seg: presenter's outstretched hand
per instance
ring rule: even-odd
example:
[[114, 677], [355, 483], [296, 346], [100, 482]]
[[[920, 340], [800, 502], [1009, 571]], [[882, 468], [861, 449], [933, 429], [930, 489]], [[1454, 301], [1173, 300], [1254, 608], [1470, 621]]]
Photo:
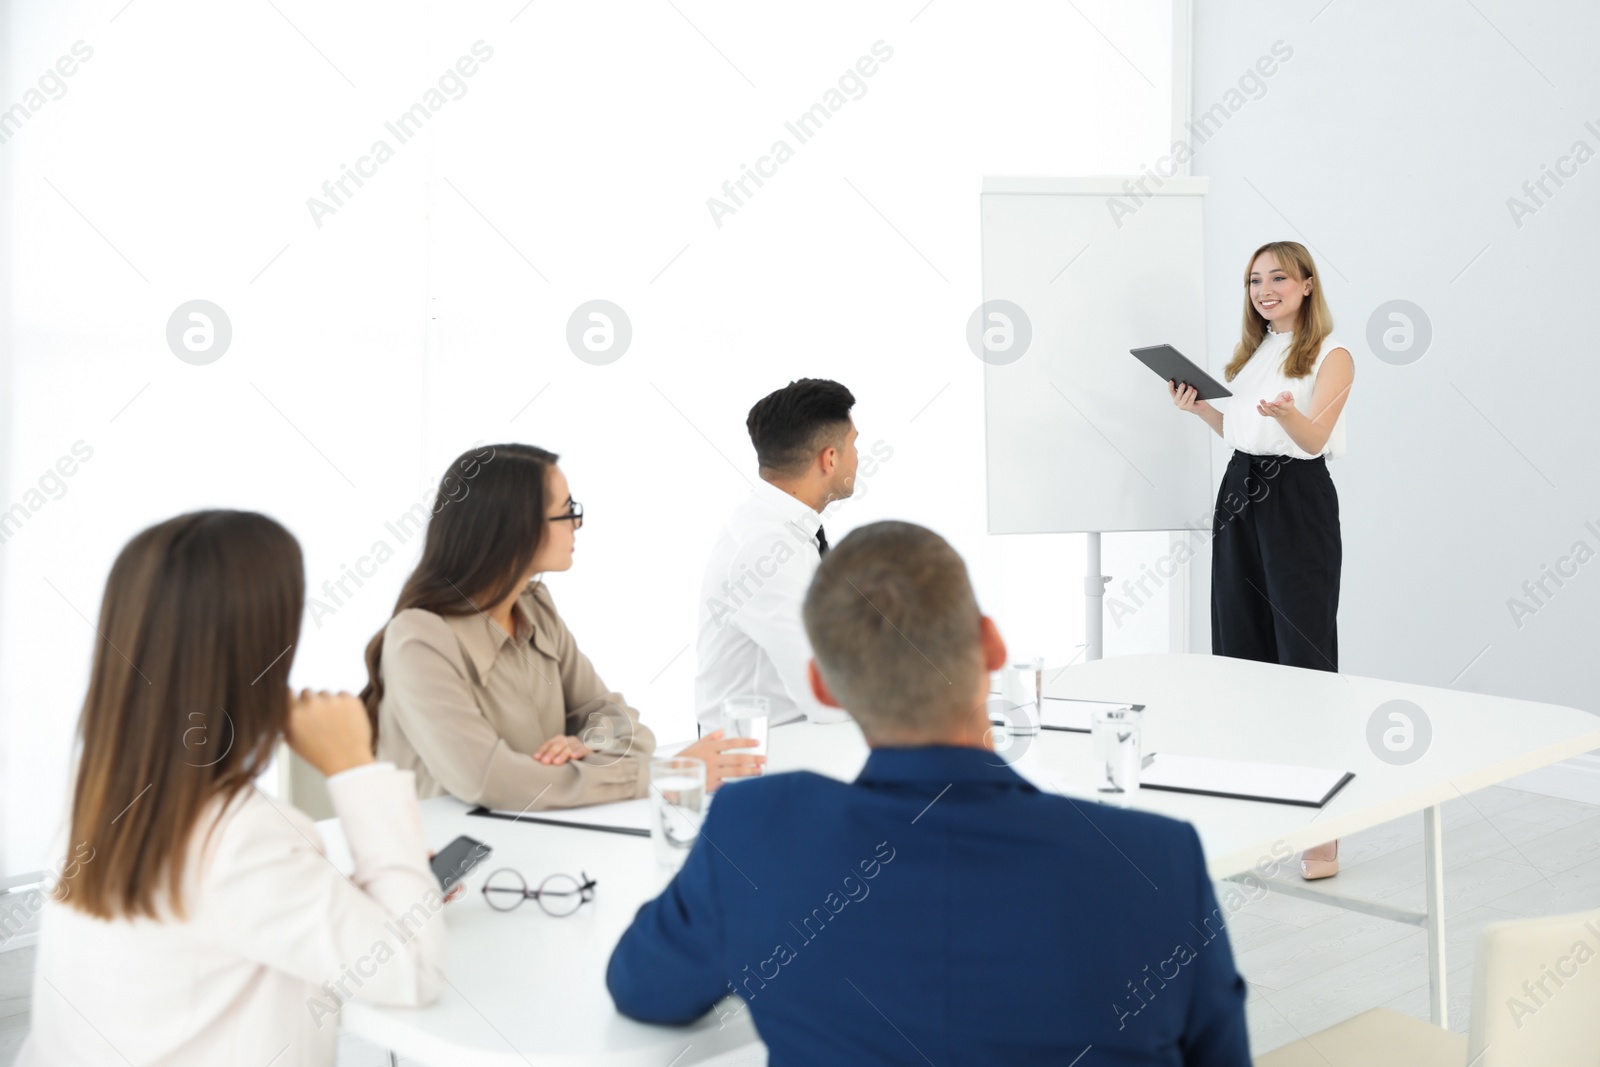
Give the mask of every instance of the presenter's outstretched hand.
[[767, 757], [735, 751], [742, 748], [756, 747], [759, 743], [756, 738], [741, 738], [725, 739], [723, 730], [719, 729], [707, 734], [694, 743], [681, 750], [677, 756], [701, 759], [706, 765], [706, 792], [714, 792], [725, 778], [735, 778], [761, 774]]
[[1172, 380], [1168, 380], [1169, 393], [1175, 404], [1180, 410], [1197, 413], [1211, 410], [1211, 406], [1204, 400], [1198, 399], [1196, 388], [1187, 384], [1179, 386]]
[[1296, 411], [1292, 394], [1285, 390], [1271, 400], [1262, 400], [1258, 402], [1257, 413], [1268, 417], [1281, 418]]
[[291, 749], [325, 777], [373, 762], [371, 725], [361, 699], [347, 692], [334, 693], [304, 689], [291, 698], [286, 735]]

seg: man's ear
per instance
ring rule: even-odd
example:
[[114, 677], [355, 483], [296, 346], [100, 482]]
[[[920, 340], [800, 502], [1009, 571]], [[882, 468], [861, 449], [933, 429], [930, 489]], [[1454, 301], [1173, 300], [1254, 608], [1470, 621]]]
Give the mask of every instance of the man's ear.
[[986, 615], [980, 617], [980, 643], [983, 653], [985, 668], [991, 673], [1005, 666], [1007, 659], [1007, 648], [993, 620]]
[[814, 659], [808, 661], [807, 669], [809, 684], [813, 694], [823, 705], [836, 708], [841, 706], [833, 695], [822, 677]]

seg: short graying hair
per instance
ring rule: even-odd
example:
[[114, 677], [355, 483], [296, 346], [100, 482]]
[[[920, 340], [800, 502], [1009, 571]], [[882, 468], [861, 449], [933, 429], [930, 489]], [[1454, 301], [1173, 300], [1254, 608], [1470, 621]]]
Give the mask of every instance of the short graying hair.
[[856, 529], [830, 550], [819, 565], [804, 601], [803, 619], [819, 671], [832, 694], [870, 737], [912, 736], [943, 730], [971, 713], [970, 703], [985, 669], [979, 636], [981, 615], [963, 559], [941, 536], [923, 527], [906, 522], [882, 521]]

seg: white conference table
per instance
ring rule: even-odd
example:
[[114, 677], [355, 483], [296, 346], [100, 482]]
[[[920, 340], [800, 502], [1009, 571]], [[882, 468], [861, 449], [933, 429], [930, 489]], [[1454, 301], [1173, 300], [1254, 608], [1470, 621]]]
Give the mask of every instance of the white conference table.
[[[1144, 750], [1344, 768], [1356, 776], [1322, 809], [1150, 790], [1139, 791], [1133, 806], [1194, 823], [1213, 879], [1251, 877], [1264, 861], [1417, 812], [1424, 813], [1428, 912], [1409, 914], [1386, 904], [1349, 900], [1323, 883], [1301, 883], [1294, 865], [1269, 887], [1425, 927], [1429, 933], [1433, 1019], [1442, 1023], [1444, 1002], [1442, 802], [1600, 746], [1600, 717], [1579, 709], [1198, 654], [1156, 654], [1105, 659], [1070, 668], [1047, 682], [1047, 696], [1144, 703]], [[468, 891], [442, 913], [449, 930], [449, 982], [439, 1003], [422, 1009], [383, 1008], [352, 1001], [342, 1011], [342, 1025], [371, 1042], [423, 1063], [453, 1067], [555, 1065], [638, 1065], [686, 1067], [758, 1044], [749, 1013], [731, 999], [690, 1028], [668, 1028], [636, 1023], [617, 1014], [603, 983], [609, 953], [639, 906], [659, 892], [668, 877], [656, 867], [651, 842], [642, 837], [468, 815], [468, 806], [448, 797], [421, 805], [427, 838], [435, 849], [464, 833], [491, 844], [495, 853], [468, 878]], [[857, 774], [868, 753], [857, 727], [850, 723], [784, 725], [771, 733], [768, 773], [805, 768], [848, 780]], [[549, 918], [532, 901], [507, 914], [491, 910], [478, 890], [489, 873], [505, 865], [520, 870], [532, 885], [547, 874], [586, 872], [598, 882], [594, 901], [567, 918]], [[1041, 788], [1095, 802], [1088, 734], [1045, 731], [1021, 745], [1016, 770]], [[1432, 739], [1423, 757], [1402, 767], [1385, 763], [1368, 747], [1368, 721], [1377, 706], [1394, 699], [1411, 700], [1431, 719]], [[349, 862], [335, 819], [318, 824], [337, 863]]]

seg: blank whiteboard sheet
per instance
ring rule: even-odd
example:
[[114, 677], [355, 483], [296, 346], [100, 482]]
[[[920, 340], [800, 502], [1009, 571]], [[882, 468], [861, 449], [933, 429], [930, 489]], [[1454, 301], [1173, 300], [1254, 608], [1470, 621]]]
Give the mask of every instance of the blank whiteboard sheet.
[[1178, 530], [1197, 525], [1209, 530], [1213, 505], [1210, 466], [1211, 432], [1199, 418], [1176, 410], [1162, 381], [1129, 353], [1132, 348], [1168, 343], [1218, 374], [1207, 358], [1203, 266], [1203, 177], [1169, 178], [1149, 195], [1128, 196], [1124, 178], [985, 178], [981, 206], [984, 323], [999, 343], [1022, 334], [1015, 309], [1020, 309], [1031, 335], [1023, 353], [984, 351], [988, 527], [991, 534]]

